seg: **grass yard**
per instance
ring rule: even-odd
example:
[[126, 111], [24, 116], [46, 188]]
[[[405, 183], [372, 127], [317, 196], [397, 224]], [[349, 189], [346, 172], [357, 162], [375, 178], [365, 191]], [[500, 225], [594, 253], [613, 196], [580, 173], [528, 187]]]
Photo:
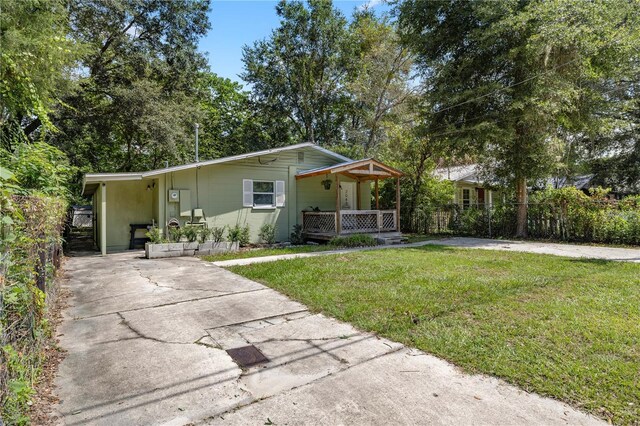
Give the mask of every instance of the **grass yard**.
[[218, 261], [249, 258], [278, 255], [315, 252], [321, 251], [336, 250], [340, 248], [324, 244], [322, 245], [311, 245], [297, 246], [278, 248], [269, 248], [241, 249], [240, 251], [223, 253], [212, 255], [202, 256], [202, 259], [206, 261]]
[[640, 264], [573, 259], [533, 254], [427, 246], [418, 248], [363, 252], [283, 261], [230, 268], [234, 272], [266, 284], [307, 305], [312, 309], [351, 323], [360, 328], [442, 357], [471, 372], [480, 372], [500, 377], [525, 389], [562, 400], [618, 424], [637, 425], [640, 418]]

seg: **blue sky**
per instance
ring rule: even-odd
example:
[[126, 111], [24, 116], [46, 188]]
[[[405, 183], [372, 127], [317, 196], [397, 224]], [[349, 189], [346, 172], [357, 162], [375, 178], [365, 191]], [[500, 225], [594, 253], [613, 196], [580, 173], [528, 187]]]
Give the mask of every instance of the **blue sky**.
[[[252, 45], [254, 41], [268, 37], [273, 29], [279, 25], [279, 19], [275, 12], [276, 0], [213, 0], [211, 4], [211, 10], [209, 15], [212, 28], [199, 44], [200, 50], [208, 53], [208, 58], [212, 71], [223, 77], [242, 82], [238, 75], [243, 71], [242, 56], [242, 46], [246, 44]], [[388, 5], [384, 4], [379, 0], [334, 0], [334, 6], [341, 10], [348, 18], [355, 8], [368, 4], [378, 12], [389, 9]]]

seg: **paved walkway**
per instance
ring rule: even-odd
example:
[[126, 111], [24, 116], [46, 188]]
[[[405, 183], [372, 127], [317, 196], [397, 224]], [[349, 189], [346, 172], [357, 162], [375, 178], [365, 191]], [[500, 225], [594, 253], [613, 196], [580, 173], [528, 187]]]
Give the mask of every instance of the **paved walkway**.
[[317, 252], [292, 254], [276, 255], [252, 258], [230, 260], [213, 262], [217, 266], [224, 267], [259, 263], [298, 258], [304, 258], [361, 251], [401, 248], [414, 248], [429, 245], [442, 245], [465, 248], [511, 251], [554, 255], [578, 258], [588, 258], [618, 261], [640, 262], [640, 249], [595, 246], [524, 241], [517, 241], [473, 238], [456, 237], [406, 244], [336, 250]]
[[[65, 264], [67, 284], [73, 294], [58, 336], [62, 347], [69, 352], [60, 367], [55, 389], [61, 401], [57, 409], [67, 425], [93, 424], [112, 425], [252, 424], [490, 424], [598, 425], [603, 422], [556, 401], [527, 393], [492, 377], [464, 374], [443, 360], [361, 331], [330, 318], [309, 312], [305, 307], [264, 286], [194, 258], [142, 259], [140, 252], [72, 258]], [[240, 369], [225, 350], [253, 344], [270, 360], [267, 364]]]

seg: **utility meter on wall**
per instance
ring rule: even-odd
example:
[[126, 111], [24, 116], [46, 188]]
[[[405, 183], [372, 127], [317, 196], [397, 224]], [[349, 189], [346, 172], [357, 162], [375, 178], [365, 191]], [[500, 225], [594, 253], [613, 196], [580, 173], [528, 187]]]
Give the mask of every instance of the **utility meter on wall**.
[[181, 191], [177, 190], [170, 189], [168, 192], [168, 201], [171, 202], [179, 202], [180, 200], [180, 192]]

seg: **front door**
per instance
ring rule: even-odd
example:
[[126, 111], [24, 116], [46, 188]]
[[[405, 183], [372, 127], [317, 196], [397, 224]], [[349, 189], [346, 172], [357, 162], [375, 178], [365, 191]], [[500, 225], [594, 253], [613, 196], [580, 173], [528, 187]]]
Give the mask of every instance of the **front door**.
[[476, 188], [477, 194], [477, 200], [478, 204], [480, 207], [484, 207], [485, 201], [485, 192], [484, 188]]
[[341, 210], [354, 210], [357, 208], [356, 199], [356, 182], [340, 182], [340, 190]]

